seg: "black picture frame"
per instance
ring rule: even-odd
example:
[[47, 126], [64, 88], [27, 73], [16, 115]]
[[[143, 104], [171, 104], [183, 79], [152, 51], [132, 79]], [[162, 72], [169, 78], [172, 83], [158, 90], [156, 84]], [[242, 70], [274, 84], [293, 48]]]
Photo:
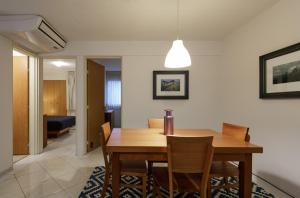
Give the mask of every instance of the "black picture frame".
[[[171, 70], [173, 71], [167, 70], [162, 70], [164, 71], [158, 70], [160, 71], [153, 71], [153, 99], [189, 99], [189, 71], [187, 70]], [[163, 90], [162, 84], [164, 80], [164, 79], [161, 78], [166, 77], [169, 81], [171, 76], [177, 77], [180, 76], [182, 75], [181, 79], [173, 79], [176, 80], [176, 88], [179, 89], [174, 91], [172, 90]], [[173, 86], [175, 86], [175, 84], [173, 81]], [[183, 88], [185, 90], [179, 90]], [[162, 81], [158, 81], [160, 78], [161, 80]], [[159, 86], [161, 88], [158, 90]]]
[[[259, 98], [262, 99], [269, 99], [292, 98], [300, 98], [300, 86], [296, 86], [296, 90], [291, 91], [287, 90], [276, 91], [268, 92], [268, 88], [267, 77], [268, 73], [267, 66], [267, 61], [271, 61], [279, 57], [291, 54], [300, 51], [300, 43], [295, 44], [275, 51], [261, 56], [259, 58]], [[294, 83], [295, 81], [291, 82], [286, 80], [283, 82], [278, 83], [278, 81], [274, 75], [275, 74], [274, 69], [276, 67], [285, 67], [285, 70], [283, 74], [280, 69], [279, 75], [281, 79], [282, 79], [284, 75], [286, 79], [286, 75], [288, 79], [288, 67], [294, 66], [297, 70], [299, 67], [299, 73], [300, 71], [300, 60], [300, 56], [296, 55], [297, 61], [289, 62], [289, 61], [279, 65], [273, 66], [272, 71], [272, 86], [279, 84], [283, 84], [287, 85], [290, 83]], [[289, 64], [294, 64], [295, 62], [296, 66]], [[297, 72], [298, 79], [300, 77]], [[295, 82], [300, 83], [298, 80]]]

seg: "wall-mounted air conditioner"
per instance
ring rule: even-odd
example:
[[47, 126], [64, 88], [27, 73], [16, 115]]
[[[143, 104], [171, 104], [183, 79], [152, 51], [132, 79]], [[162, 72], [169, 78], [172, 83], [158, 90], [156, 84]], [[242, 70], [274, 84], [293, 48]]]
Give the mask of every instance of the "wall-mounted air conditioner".
[[43, 53], [52, 52], [56, 51], [61, 50], [66, 46], [66, 42], [64, 38], [51, 26], [41, 16], [31, 15], [0, 15], [0, 34], [12, 40], [19, 45], [26, 49], [36, 53]]

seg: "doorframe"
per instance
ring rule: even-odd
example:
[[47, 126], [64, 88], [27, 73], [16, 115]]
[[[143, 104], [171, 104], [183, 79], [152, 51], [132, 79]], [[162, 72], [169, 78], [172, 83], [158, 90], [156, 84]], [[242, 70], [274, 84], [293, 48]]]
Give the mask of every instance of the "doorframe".
[[80, 104], [78, 104], [78, 84], [79, 84], [77, 80], [78, 78], [78, 74], [79, 70], [78, 63], [78, 57], [76, 56], [52, 56], [44, 55], [39, 58], [39, 65], [42, 71], [40, 73], [39, 84], [40, 90], [39, 99], [39, 103], [40, 107], [39, 112], [40, 116], [39, 117], [39, 122], [41, 131], [40, 136], [38, 139], [38, 143], [37, 143], [39, 147], [40, 153], [43, 152], [43, 81], [44, 77], [43, 72], [43, 63], [44, 59], [71, 59], [75, 60], [75, 69], [76, 89], [76, 113], [75, 111], [76, 123], [75, 142], [76, 155], [78, 155], [78, 143], [77, 145], [78, 139], [78, 135], [80, 130], [78, 128], [79, 123], [80, 123], [78, 119], [79, 114], [78, 111], [78, 105], [82, 105]]
[[28, 123], [29, 129], [28, 127], [29, 143], [29, 153], [27, 154], [31, 155], [40, 153], [38, 140], [40, 131], [39, 123], [39, 95], [40, 91], [39, 86], [40, 71], [39, 66], [39, 58], [37, 54], [31, 52], [24, 49], [15, 43], [13, 46], [13, 50], [16, 50], [24, 54], [28, 57], [28, 93], [29, 99], [28, 103], [29, 109], [28, 114], [29, 112], [28, 119], [29, 117]]
[[[43, 56], [39, 59], [42, 64], [43, 59], [75, 59], [76, 61], [76, 114], [75, 112], [76, 118], [76, 131], [75, 150], [76, 148], [75, 154], [78, 156], [84, 156], [87, 152], [87, 96], [87, 59], [98, 59], [113, 58], [117, 58], [121, 59], [121, 72], [123, 67], [123, 55], [106, 55], [108, 56], [100, 55], [82, 55], [66, 56], [62, 55], [62, 56], [57, 55], [51, 56]], [[121, 91], [121, 104], [123, 99], [123, 92]], [[121, 105], [121, 115], [123, 110], [123, 106]], [[123, 90], [123, 82], [120, 89]], [[40, 145], [42, 145], [42, 139], [40, 139]], [[39, 99], [42, 105], [42, 98]], [[121, 82], [122, 82], [122, 71], [121, 73]], [[121, 125], [122, 123], [122, 116], [121, 118]], [[42, 117], [42, 112], [41, 115]]]
[[[43, 69], [40, 65], [41, 63], [40, 58], [36, 57], [33, 57], [33, 61], [30, 55], [29, 59], [29, 131], [30, 131], [29, 135], [30, 139], [29, 144], [29, 148], [30, 154], [38, 154], [42, 152], [42, 145], [40, 145], [40, 141], [39, 140], [43, 138], [42, 133], [43, 135], [43, 126], [41, 122], [42, 120], [42, 114], [40, 114], [40, 110], [42, 107], [40, 103], [40, 97], [42, 89], [42, 85], [40, 82]], [[33, 64], [30, 64], [31, 60]]]

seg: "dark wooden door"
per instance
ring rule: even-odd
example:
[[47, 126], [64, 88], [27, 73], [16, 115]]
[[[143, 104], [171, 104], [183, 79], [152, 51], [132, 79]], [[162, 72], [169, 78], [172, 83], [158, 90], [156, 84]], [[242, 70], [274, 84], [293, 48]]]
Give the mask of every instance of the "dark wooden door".
[[88, 152], [97, 148], [100, 144], [100, 140], [99, 133], [101, 129], [101, 126], [104, 122], [104, 98], [105, 90], [104, 92], [105, 80], [105, 70], [104, 66], [96, 63], [91, 60], [87, 60], [87, 72], [88, 70], [87, 77], [87, 150]]

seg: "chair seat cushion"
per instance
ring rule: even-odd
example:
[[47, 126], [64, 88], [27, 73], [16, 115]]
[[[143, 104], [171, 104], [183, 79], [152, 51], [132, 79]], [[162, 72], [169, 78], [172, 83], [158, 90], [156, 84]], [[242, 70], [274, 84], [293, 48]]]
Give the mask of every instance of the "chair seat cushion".
[[213, 161], [211, 167], [210, 176], [220, 177], [225, 176], [229, 177], [230, 176], [237, 176], [239, 175], [239, 171], [238, 167], [231, 163], [226, 161]]
[[[174, 179], [173, 183], [174, 187], [173, 187], [175, 191], [184, 192], [195, 192], [200, 191], [200, 184], [202, 176], [202, 174], [198, 173], [173, 173], [173, 179]], [[155, 182], [160, 186], [166, 189], [170, 188], [169, 187], [169, 183], [168, 168], [166, 167], [154, 167], [153, 170], [153, 177]]]
[[134, 174], [129, 174], [132, 173], [143, 174], [147, 174], [146, 162], [144, 161], [121, 161], [121, 174], [125, 174], [136, 175]]

